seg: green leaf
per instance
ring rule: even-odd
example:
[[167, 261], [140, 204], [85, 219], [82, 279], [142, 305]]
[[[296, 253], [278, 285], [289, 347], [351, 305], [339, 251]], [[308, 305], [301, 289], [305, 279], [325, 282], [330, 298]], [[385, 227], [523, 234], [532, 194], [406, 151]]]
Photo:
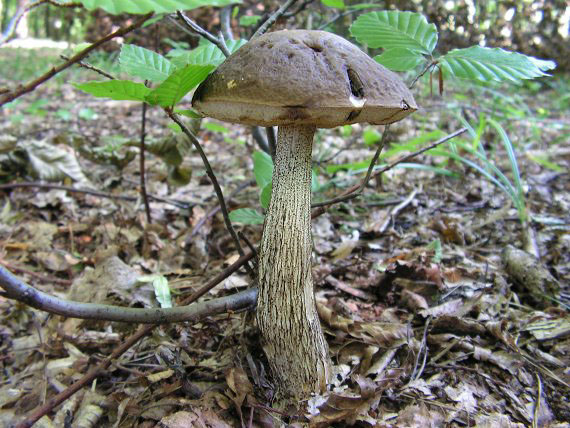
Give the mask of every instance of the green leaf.
[[181, 110], [175, 110], [175, 113], [194, 119], [200, 119], [203, 117], [192, 109], [183, 109]]
[[382, 135], [375, 129], [371, 127], [368, 127], [364, 129], [363, 134], [363, 140], [366, 145], [372, 145], [381, 140]]
[[347, 7], [348, 9], [357, 10], [361, 10], [373, 8], [379, 8], [379, 4], [371, 3], [360, 3], [358, 4], [350, 5]]
[[311, 191], [313, 192], [317, 192], [321, 188], [321, 184], [319, 182], [317, 173], [315, 169], [312, 169], [311, 174]]
[[321, 0], [322, 4], [328, 7], [342, 9], [346, 8], [345, 7], [344, 0]]
[[218, 123], [211, 122], [207, 122], [203, 124], [203, 128], [209, 130], [213, 132], [219, 132], [223, 134], [229, 133], [229, 129], [226, 127]]
[[445, 72], [456, 77], [486, 82], [493, 81], [501, 82], [506, 81], [518, 83], [523, 79], [530, 79], [548, 75], [544, 71], [554, 69], [556, 65], [553, 61], [539, 60], [519, 53], [506, 51], [499, 48], [488, 48], [476, 46], [464, 49], [454, 49], [438, 59]]
[[234, 210], [229, 213], [229, 217], [232, 222], [251, 225], [256, 224], [263, 224], [264, 220], [264, 216], [258, 212], [250, 208], [242, 208]]
[[56, 115], [61, 119], [65, 121], [68, 121], [72, 119], [72, 115], [70, 111], [66, 109], [59, 109], [56, 111]]
[[427, 249], [433, 249], [435, 253], [433, 258], [431, 260], [435, 263], [439, 263], [441, 260], [443, 255], [441, 242], [439, 238], [431, 242], [427, 247]]
[[162, 308], [172, 308], [172, 303], [170, 290], [167, 278], [162, 275], [156, 274], [151, 275], [144, 275], [137, 278], [137, 282], [151, 282], [154, 289], [156, 299], [160, 304]]
[[[212, 65], [217, 66], [224, 62], [226, 57], [219, 48], [207, 40], [203, 45], [201, 45], [196, 48], [176, 56], [172, 61], [177, 67], [183, 67], [189, 64], [204, 65]], [[243, 39], [236, 40], [227, 40], [226, 44], [231, 54], [244, 45], [247, 41]]]
[[152, 105], [159, 105], [163, 107], [175, 106], [188, 92], [202, 82], [215, 67], [212, 65], [189, 65], [176, 71], [172, 74], [162, 83], [156, 88], [149, 93], [145, 99]]
[[175, 68], [171, 62], [160, 54], [136, 45], [128, 44], [124, 44], [121, 49], [119, 59], [122, 70], [132, 76], [155, 82], [162, 82], [173, 72]]
[[88, 107], [84, 107], [80, 109], [78, 113], [78, 117], [85, 120], [95, 120], [98, 118], [98, 114], [92, 109]]
[[350, 32], [360, 43], [364, 43], [373, 48], [382, 48], [386, 49], [399, 48], [403, 48], [420, 52], [424, 54], [431, 54], [437, 44], [438, 36], [437, 30], [434, 24], [429, 24], [424, 16], [418, 13], [394, 11], [380, 11], [378, 12], [372, 12], [360, 15], [350, 28]]
[[352, 163], [347, 163], [335, 165], [328, 165], [325, 169], [328, 174], [333, 174], [341, 170], [357, 171], [366, 169], [370, 166], [371, 159], [366, 160]]
[[107, 12], [115, 15], [123, 13], [144, 14], [153, 11], [156, 13], [172, 13], [178, 10], [189, 10], [205, 6], [214, 6], [219, 7], [242, 2], [239, 0], [143, 0], [139, 1], [127, 0], [79, 0], [88, 11], [97, 8], [102, 8]]
[[272, 182], [269, 182], [268, 184], [264, 186], [260, 194], [260, 203], [263, 208], [263, 209], [267, 210], [268, 207], [271, 199], [272, 191]]
[[78, 83], [73, 84], [76, 88], [88, 93], [97, 97], [110, 98], [114, 100], [144, 101], [146, 96], [152, 91], [142, 83], [138, 83], [128, 80], [110, 80], [112, 81]]
[[405, 71], [412, 70], [425, 61], [424, 56], [417, 52], [406, 48], [392, 48], [387, 50], [380, 55], [374, 57], [375, 60], [389, 69], [395, 71]]
[[515, 187], [516, 188], [518, 197], [522, 200], [524, 197], [524, 191], [522, 186], [522, 182], [515, 152], [511, 141], [503, 127], [499, 123], [493, 119], [489, 117], [489, 123], [498, 133], [502, 141], [508, 156], [514, 181]]
[[269, 183], [271, 183], [272, 179], [273, 171], [273, 163], [272, 159], [270, 155], [264, 152], [260, 151], [256, 151], [253, 155], [254, 167], [254, 173], [256, 182], [259, 188], [262, 189]]
[[248, 27], [256, 25], [261, 18], [261, 16], [259, 15], [245, 15], [240, 17], [239, 21], [239, 25], [243, 27]]

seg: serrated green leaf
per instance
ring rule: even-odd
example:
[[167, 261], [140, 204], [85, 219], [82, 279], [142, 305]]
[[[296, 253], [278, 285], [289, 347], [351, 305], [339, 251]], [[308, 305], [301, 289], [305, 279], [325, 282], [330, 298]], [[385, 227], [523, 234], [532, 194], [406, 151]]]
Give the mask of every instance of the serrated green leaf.
[[382, 48], [386, 49], [399, 48], [404, 48], [420, 52], [426, 54], [431, 54], [437, 43], [438, 37], [437, 29], [434, 24], [429, 24], [424, 16], [418, 13], [394, 11], [380, 11], [378, 12], [372, 12], [360, 15], [350, 28], [351, 33], [360, 43], [364, 43], [373, 48]]
[[392, 48], [386, 50], [380, 55], [374, 57], [375, 60], [387, 68], [394, 71], [405, 71], [412, 70], [425, 61], [425, 57], [418, 52], [405, 48]]
[[271, 199], [272, 191], [272, 182], [269, 182], [268, 184], [264, 186], [260, 194], [260, 203], [263, 209], [267, 210], [268, 207]]
[[454, 49], [438, 59], [445, 72], [456, 77], [486, 82], [493, 81], [501, 82], [506, 81], [518, 83], [523, 79], [530, 79], [549, 75], [543, 71], [555, 68], [555, 63], [551, 61], [540, 60], [515, 52], [511, 52], [498, 48], [488, 48], [476, 46], [464, 49]]
[[77, 83], [73, 84], [76, 88], [88, 93], [97, 97], [110, 98], [114, 100], [144, 101], [146, 96], [151, 92], [151, 89], [146, 87], [144, 84], [126, 80], [110, 80], [112, 81]]
[[264, 152], [260, 151], [256, 151], [253, 155], [254, 167], [254, 173], [256, 182], [259, 188], [262, 189], [269, 183], [272, 181], [273, 169], [273, 162], [271, 156]]
[[[219, 48], [207, 40], [205, 43], [192, 50], [183, 53], [172, 58], [172, 63], [179, 67], [183, 67], [189, 64], [204, 65], [212, 65], [217, 66], [224, 62], [226, 57]], [[243, 39], [239, 39], [237, 40], [230, 40], [226, 41], [226, 45], [231, 54], [244, 45], [247, 41]]]
[[260, 213], [250, 208], [242, 208], [234, 210], [229, 213], [229, 217], [232, 222], [251, 225], [256, 224], [263, 224], [264, 220], [264, 216]]
[[107, 12], [115, 15], [123, 13], [144, 14], [153, 11], [156, 13], [172, 13], [178, 10], [189, 10], [205, 6], [211, 6], [222, 7], [230, 4], [241, 3], [241, 0], [142, 0], [138, 1], [128, 0], [79, 0], [88, 11], [97, 8], [102, 8]]
[[132, 76], [159, 83], [163, 81], [174, 71], [175, 67], [168, 59], [157, 53], [142, 47], [130, 44], [124, 44], [121, 49], [119, 59], [122, 70]]
[[179, 102], [188, 92], [202, 82], [215, 67], [212, 65], [189, 65], [179, 70], [178, 69], [156, 88], [149, 93], [145, 99], [150, 105], [159, 105], [162, 107], [168, 107], [173, 106]]

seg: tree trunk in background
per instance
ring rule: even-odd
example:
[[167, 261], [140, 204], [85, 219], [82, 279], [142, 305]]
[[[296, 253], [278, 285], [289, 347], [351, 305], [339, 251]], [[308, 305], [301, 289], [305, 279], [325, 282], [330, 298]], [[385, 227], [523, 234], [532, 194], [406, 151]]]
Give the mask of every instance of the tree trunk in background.
[[327, 344], [322, 332], [315, 304], [311, 266], [312, 241], [311, 232], [311, 165], [312, 143], [315, 128], [311, 126], [288, 126], [279, 128], [277, 149], [273, 177], [273, 188], [271, 200], [265, 220], [264, 230], [259, 249], [259, 270], [258, 274], [259, 292], [257, 307], [257, 322], [262, 334], [263, 347], [269, 361], [273, 376], [276, 382], [278, 405], [296, 404], [297, 400], [309, 398], [310, 394], [324, 391], [330, 376], [330, 361]]

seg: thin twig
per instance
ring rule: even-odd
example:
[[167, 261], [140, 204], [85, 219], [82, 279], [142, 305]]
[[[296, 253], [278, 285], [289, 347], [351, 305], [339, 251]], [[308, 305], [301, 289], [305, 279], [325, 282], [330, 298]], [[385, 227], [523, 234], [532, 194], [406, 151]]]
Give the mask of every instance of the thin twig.
[[403, 201], [390, 210], [390, 214], [383, 224], [378, 228], [378, 233], [384, 233], [389, 224], [394, 221], [395, 216], [408, 205], [413, 201], [415, 197], [419, 190], [415, 188]]
[[32, 91], [37, 87], [72, 65], [84, 59], [87, 55], [100, 46], [113, 38], [123, 36], [132, 31], [142, 26], [149, 18], [153, 16], [153, 12], [144, 15], [132, 24], [124, 28], [120, 28], [98, 40], [73, 56], [67, 61], [57, 66], [52, 68], [41, 76], [30, 82], [24, 85], [20, 86], [15, 90], [3, 95], [0, 99], [0, 107], [14, 100], [19, 97]]
[[[188, 128], [172, 110], [165, 109], [166, 114], [179, 126], [198, 152], [206, 169], [206, 172], [211, 181], [217, 196], [226, 227], [232, 238], [241, 257], [245, 254], [241, 246], [240, 241], [231, 222], [227, 208], [221, 188], [210, 164], [199, 142], [192, 132]], [[246, 268], [249, 274], [253, 277], [253, 273], [247, 263]]]
[[[97, 73], [111, 80], [115, 80], [116, 78], [112, 75], [103, 70], [92, 65], [84, 61], [80, 61], [76, 64], [84, 68]], [[60, 59], [61, 58], [66, 61], [70, 60], [70, 58], [64, 55], [60, 55]]]
[[275, 158], [277, 142], [276, 131], [275, 133], [275, 128], [270, 126], [265, 128], [266, 130], [267, 139], [268, 143], [269, 153], [273, 160]]
[[253, 138], [259, 147], [260, 149], [269, 154], [270, 154], [270, 150], [266, 134], [264, 135], [261, 131], [261, 127], [257, 126], [251, 126], [251, 131]]
[[[136, 201], [138, 198], [134, 196], [119, 195], [87, 189], [80, 189], [67, 186], [47, 183], [33, 182], [22, 182], [18, 183], [14, 183], [0, 184], [0, 190], [6, 190], [18, 188], [36, 188], [49, 189], [62, 190], [74, 193], [81, 193], [103, 198], [130, 201]], [[171, 200], [149, 194], [148, 197], [153, 200], [175, 206], [179, 208], [185, 209], [189, 208], [190, 204], [182, 201]]]
[[249, 240], [245, 234], [241, 231], [240, 232], [239, 230], [238, 235], [246, 244], [251, 252], [254, 254], [255, 258], [257, 258], [257, 252], [255, 248], [251, 242]]
[[298, 1], [296, 0], [289, 0], [285, 3], [273, 14], [257, 29], [253, 35], [250, 40], [252, 40], [258, 37], [267, 32], [270, 27], [292, 6]]
[[[146, 148], [145, 144], [146, 132], [146, 117], [147, 105], [144, 101], [142, 104], [141, 121], [140, 147], [139, 154], [139, 163], [140, 185], [140, 191], [144, 206], [146, 215], [147, 223], [150, 224], [152, 223], [152, 219], [150, 210], [149, 199], [147, 193], [145, 175], [145, 156]], [[148, 81], [144, 83], [148, 85]]]
[[437, 62], [431, 60], [425, 67], [412, 81], [409, 86], [409, 89], [412, 89], [413, 87], [419, 79], [429, 71], [429, 70], [437, 65]]
[[296, 9], [292, 11], [284, 13], [283, 16], [285, 18], [290, 18], [298, 14], [304, 10], [308, 5], [314, 2], [314, 0], [305, 0], [304, 2], [299, 5], [298, 5]]
[[[429, 347], [428, 349], [427, 342], [427, 334], [429, 325], [432, 318], [430, 315], [426, 320], [423, 332], [422, 339], [420, 346], [420, 350], [416, 359], [413, 371], [409, 381], [413, 381], [419, 379], [423, 372], [425, 368]], [[422, 366], [418, 369], [419, 357], [423, 352]]]
[[[191, 233], [190, 232], [190, 237], [195, 236], [200, 229], [207, 220], [217, 214], [221, 210], [219, 202], [215, 207], [210, 210], [207, 214], [202, 217], [194, 227]], [[229, 201], [236, 195], [244, 189], [254, 184], [255, 184], [255, 180], [251, 180], [243, 183], [234, 190], [228, 195], [227, 200]]]
[[[359, 9], [355, 9], [340, 13], [335, 16], [334, 16], [328, 21], [318, 27], [317, 30], [322, 30], [324, 29], [335, 22], [339, 19], [346, 16], [356, 13], [360, 13], [362, 11]], [[368, 9], [372, 11], [376, 9], [376, 8], [372, 9]], [[381, 10], [381, 7], [377, 8]]]
[[0, 40], [0, 45], [6, 42], [10, 38], [17, 28], [22, 18], [29, 12], [35, 8], [43, 4], [50, 4], [58, 7], [67, 8], [83, 7], [83, 3], [59, 3], [53, 0], [38, 0], [23, 8], [19, 8], [10, 22], [4, 34]]
[[[467, 128], [462, 128], [454, 132], [419, 150], [404, 156], [397, 160], [381, 168], [369, 177], [374, 178], [387, 171], [393, 168], [397, 165], [406, 161], [438, 146], [467, 131]], [[361, 188], [361, 184], [356, 184], [345, 191], [339, 196], [331, 200], [311, 205], [318, 210], [314, 210], [323, 214], [319, 211], [324, 207], [335, 203], [352, 199], [359, 194], [353, 194]], [[315, 211], [312, 216], [315, 217]]]
[[355, 198], [359, 196], [363, 191], [367, 185], [371, 177], [373, 170], [378, 159], [384, 147], [387, 140], [388, 133], [390, 125], [386, 125], [376, 151], [371, 161], [369, 166], [365, 177], [362, 181], [359, 187], [352, 193], [350, 195], [340, 196], [324, 202], [318, 203], [311, 205], [314, 207], [324, 206], [333, 204]]
[[230, 6], [226, 6], [220, 10], [220, 23], [221, 31], [225, 39], [230, 40], [234, 40], [232, 31], [231, 24], [233, 5], [228, 5]]
[[199, 35], [203, 37], [218, 47], [227, 58], [230, 54], [229, 50], [223, 41], [224, 40], [215, 36], [197, 24], [192, 20], [185, 15], [181, 11], [177, 11], [177, 16], [193, 31]]

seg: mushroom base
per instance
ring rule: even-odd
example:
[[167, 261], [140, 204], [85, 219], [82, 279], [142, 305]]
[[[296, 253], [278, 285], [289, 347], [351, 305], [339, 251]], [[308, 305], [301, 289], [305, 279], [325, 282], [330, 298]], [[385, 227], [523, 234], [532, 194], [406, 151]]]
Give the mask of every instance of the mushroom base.
[[277, 398], [280, 406], [292, 404], [297, 405], [297, 401], [308, 398], [311, 394], [324, 392], [330, 379], [331, 368], [328, 347], [321, 328], [314, 297], [311, 269], [312, 238], [311, 233], [311, 161], [314, 126], [285, 126], [279, 128], [273, 179], [272, 197], [265, 220], [263, 234], [259, 249], [258, 283], [259, 287], [256, 320], [261, 331], [263, 347], [269, 362], [277, 388]]

